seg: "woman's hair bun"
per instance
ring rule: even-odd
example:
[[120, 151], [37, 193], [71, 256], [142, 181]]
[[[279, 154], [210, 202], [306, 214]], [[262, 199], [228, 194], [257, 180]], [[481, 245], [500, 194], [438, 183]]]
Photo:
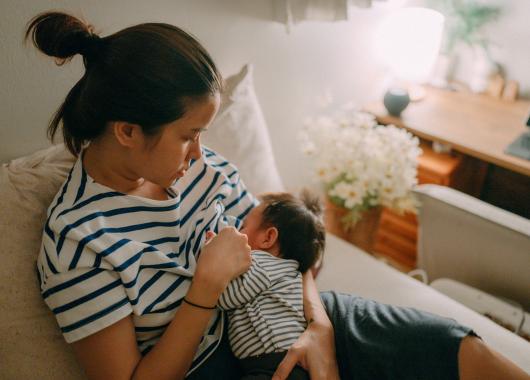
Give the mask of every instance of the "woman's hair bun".
[[29, 22], [25, 35], [25, 39], [31, 38], [37, 48], [47, 55], [59, 58], [59, 63], [61, 64], [69, 60], [76, 54], [81, 54], [86, 57], [93, 52], [95, 46], [99, 41], [99, 37], [92, 32], [92, 27], [73, 16], [60, 12], [47, 12], [38, 15]]

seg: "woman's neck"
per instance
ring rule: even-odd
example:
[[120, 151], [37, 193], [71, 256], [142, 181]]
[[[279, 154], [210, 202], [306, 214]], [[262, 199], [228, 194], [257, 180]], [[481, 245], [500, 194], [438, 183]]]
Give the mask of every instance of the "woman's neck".
[[89, 146], [84, 150], [82, 159], [84, 168], [87, 172], [96, 182], [123, 193], [127, 194], [132, 193], [139, 189], [145, 182], [144, 178], [138, 177], [129, 166], [130, 164], [126, 157], [126, 153], [121, 146], [100, 140], [91, 142]]

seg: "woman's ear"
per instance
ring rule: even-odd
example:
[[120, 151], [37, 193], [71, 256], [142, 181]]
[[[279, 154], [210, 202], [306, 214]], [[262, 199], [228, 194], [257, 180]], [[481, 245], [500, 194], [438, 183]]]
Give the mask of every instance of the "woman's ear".
[[115, 121], [111, 123], [110, 127], [113, 134], [120, 144], [125, 147], [132, 148], [143, 145], [144, 136], [141, 128], [138, 124], [133, 124], [121, 121]]
[[269, 249], [275, 245], [277, 241], [278, 237], [278, 231], [276, 227], [268, 227], [264, 232], [262, 236], [261, 243], [262, 249]]

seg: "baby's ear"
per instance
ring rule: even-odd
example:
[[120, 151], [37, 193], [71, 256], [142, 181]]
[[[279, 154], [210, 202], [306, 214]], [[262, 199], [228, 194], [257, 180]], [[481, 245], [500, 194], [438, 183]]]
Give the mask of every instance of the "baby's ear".
[[276, 227], [268, 227], [265, 231], [263, 235], [262, 244], [263, 249], [268, 249], [272, 247], [277, 242], [278, 236], [278, 231]]

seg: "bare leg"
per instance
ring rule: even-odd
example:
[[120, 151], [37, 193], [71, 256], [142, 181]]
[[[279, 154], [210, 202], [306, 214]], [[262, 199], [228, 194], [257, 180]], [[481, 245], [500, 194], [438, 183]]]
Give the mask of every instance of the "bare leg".
[[493, 380], [497, 379], [530, 380], [530, 376], [512, 362], [488, 346], [479, 338], [468, 336], [462, 340], [460, 347], [458, 356], [460, 380], [470, 380], [489, 379]]

